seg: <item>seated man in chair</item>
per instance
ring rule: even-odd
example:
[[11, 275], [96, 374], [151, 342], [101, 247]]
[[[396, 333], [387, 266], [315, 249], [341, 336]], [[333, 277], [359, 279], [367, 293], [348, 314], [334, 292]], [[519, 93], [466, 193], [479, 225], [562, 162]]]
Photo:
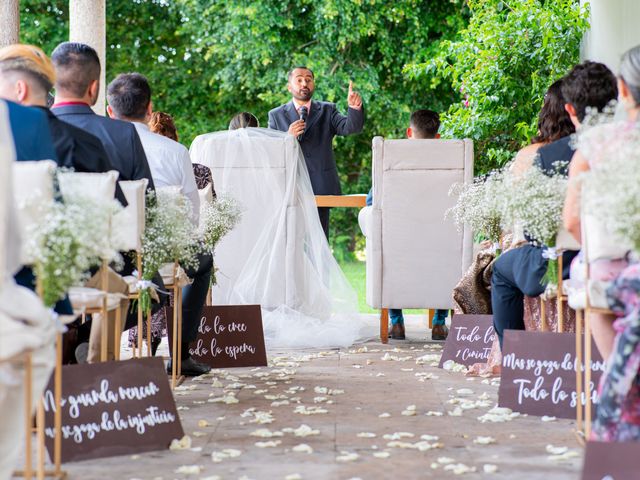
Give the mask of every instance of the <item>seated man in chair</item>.
[[[441, 137], [438, 132], [440, 124], [439, 113], [429, 110], [424, 109], [414, 111], [411, 115], [410, 120], [410, 124], [406, 131], [407, 139], [436, 139]], [[405, 334], [404, 321], [402, 309], [390, 309], [389, 314], [392, 326], [390, 334], [390, 338], [398, 340], [405, 340]], [[432, 340], [446, 340], [448, 332], [445, 322], [447, 314], [447, 310], [437, 309], [433, 319]], [[371, 206], [373, 202], [372, 190], [370, 190], [366, 200], [367, 206]]]

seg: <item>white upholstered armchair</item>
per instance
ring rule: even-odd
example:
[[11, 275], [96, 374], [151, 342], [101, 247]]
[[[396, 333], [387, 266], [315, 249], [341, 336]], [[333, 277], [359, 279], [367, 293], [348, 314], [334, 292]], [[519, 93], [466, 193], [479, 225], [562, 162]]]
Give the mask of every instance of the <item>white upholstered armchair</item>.
[[359, 216], [360, 226], [366, 238], [366, 301], [371, 308], [381, 309], [381, 342], [386, 343], [388, 335], [388, 308], [414, 308], [449, 309], [453, 307], [452, 290], [472, 261], [472, 233], [468, 228], [459, 233], [452, 219], [445, 219], [445, 213], [457, 200], [447, 194], [454, 183], [473, 181], [473, 143], [469, 140], [387, 140], [376, 136], [373, 140], [373, 205], [362, 209]]

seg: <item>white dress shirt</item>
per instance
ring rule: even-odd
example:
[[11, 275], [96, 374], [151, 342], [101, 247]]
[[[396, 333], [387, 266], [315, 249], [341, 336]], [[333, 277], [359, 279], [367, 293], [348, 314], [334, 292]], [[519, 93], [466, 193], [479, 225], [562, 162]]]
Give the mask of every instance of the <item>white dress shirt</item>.
[[172, 186], [180, 186], [183, 194], [190, 200], [192, 207], [192, 220], [196, 226], [199, 220], [200, 202], [198, 191], [188, 149], [181, 144], [161, 135], [151, 132], [147, 125], [137, 122], [133, 122], [139, 135], [148, 162], [155, 187]]

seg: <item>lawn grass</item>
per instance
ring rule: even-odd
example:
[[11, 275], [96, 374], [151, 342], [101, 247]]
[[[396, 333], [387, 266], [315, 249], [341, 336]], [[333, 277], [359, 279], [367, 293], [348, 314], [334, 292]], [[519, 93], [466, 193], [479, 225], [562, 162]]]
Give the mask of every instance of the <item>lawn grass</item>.
[[[378, 311], [369, 307], [366, 302], [366, 266], [364, 261], [349, 261], [341, 262], [340, 265], [347, 279], [355, 291], [358, 297], [358, 305], [360, 313], [378, 313]], [[427, 310], [405, 310], [404, 314], [414, 314], [425, 315]]]

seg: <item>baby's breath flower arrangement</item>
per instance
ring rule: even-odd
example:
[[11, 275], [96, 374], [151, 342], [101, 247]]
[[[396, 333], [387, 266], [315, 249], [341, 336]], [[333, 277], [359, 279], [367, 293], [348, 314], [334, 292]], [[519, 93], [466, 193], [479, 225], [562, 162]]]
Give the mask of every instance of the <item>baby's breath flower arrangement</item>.
[[[203, 206], [201, 210], [200, 229], [200, 234], [203, 242], [207, 250], [213, 253], [217, 244], [226, 235], [238, 224], [241, 216], [241, 210], [234, 198], [227, 196], [219, 196], [217, 199]], [[214, 266], [211, 278], [211, 285], [215, 285], [217, 268]]]
[[192, 216], [191, 205], [183, 195], [178, 192], [160, 189], [147, 195], [145, 225], [145, 230], [142, 242], [143, 268], [142, 283], [140, 289], [139, 307], [145, 315], [151, 310], [151, 282], [155, 274], [164, 264], [177, 262], [184, 268], [196, 267], [198, 254], [203, 251], [203, 245], [199, 239], [197, 229], [190, 220]]
[[43, 221], [38, 223], [29, 233], [25, 248], [32, 259], [36, 277], [46, 306], [53, 307], [58, 300], [62, 299], [70, 287], [80, 285], [87, 277], [91, 268], [99, 265], [103, 259], [109, 262], [121, 260], [117, 248], [110, 240], [109, 216], [113, 215], [121, 207], [114, 199], [113, 203], [102, 204], [91, 198], [72, 197], [63, 203], [55, 202], [48, 208]]
[[604, 230], [611, 233], [621, 244], [631, 246], [636, 252], [640, 252], [640, 196], [639, 192], [640, 180], [640, 128], [636, 123], [626, 122], [617, 122], [613, 124], [594, 128], [579, 139], [579, 147], [589, 159], [591, 167], [590, 171], [580, 177], [588, 194], [584, 195], [582, 207], [597, 219], [604, 226]]
[[453, 185], [448, 195], [458, 195], [457, 204], [446, 212], [446, 217], [452, 218], [460, 230], [466, 223], [475, 234], [478, 241], [489, 240], [493, 243], [497, 254], [499, 255], [499, 243], [502, 230], [502, 217], [499, 200], [502, 193], [504, 173], [500, 170], [496, 170], [484, 176], [475, 178], [473, 183], [464, 184], [460, 183]]
[[511, 225], [520, 224], [533, 245], [544, 246], [543, 257], [549, 260], [546, 273], [542, 281], [544, 285], [557, 285], [558, 265], [558, 254], [555, 248], [556, 239], [562, 220], [562, 211], [568, 183], [567, 177], [562, 171], [563, 165], [557, 165], [556, 172], [546, 173], [535, 164], [524, 172], [517, 174], [511, 173], [505, 174], [501, 208], [504, 225]]

